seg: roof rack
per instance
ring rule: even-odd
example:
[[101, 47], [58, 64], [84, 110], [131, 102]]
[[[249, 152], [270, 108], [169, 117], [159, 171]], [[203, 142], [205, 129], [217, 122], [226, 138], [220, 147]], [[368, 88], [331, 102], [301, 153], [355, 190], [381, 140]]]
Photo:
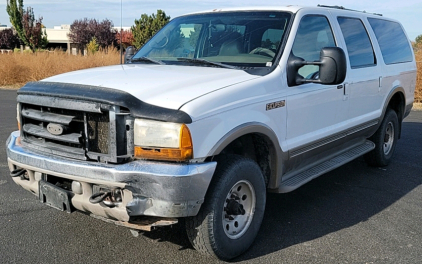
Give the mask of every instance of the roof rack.
[[[333, 6], [323, 5], [318, 4], [317, 6], [320, 7], [328, 8], [339, 9], [343, 10], [359, 12], [366, 13], [368, 12], [365, 11], [362, 11], [350, 9], [348, 9], [342, 6], [336, 6], [338, 5]], [[383, 16], [382, 14], [376, 13], [368, 13], [368, 14], [378, 15], [379, 16]]]

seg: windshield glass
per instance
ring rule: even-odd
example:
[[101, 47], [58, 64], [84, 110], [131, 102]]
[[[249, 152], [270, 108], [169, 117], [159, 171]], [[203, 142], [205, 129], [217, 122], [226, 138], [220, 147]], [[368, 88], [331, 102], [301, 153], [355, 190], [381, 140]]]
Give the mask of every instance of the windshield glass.
[[132, 61], [146, 62], [145, 57], [168, 64], [175, 64], [208, 66], [229, 65], [239, 67], [268, 67], [272, 66], [279, 49], [291, 15], [285, 12], [255, 12], [218, 12], [178, 17], [171, 21], [162, 29], [133, 56]]

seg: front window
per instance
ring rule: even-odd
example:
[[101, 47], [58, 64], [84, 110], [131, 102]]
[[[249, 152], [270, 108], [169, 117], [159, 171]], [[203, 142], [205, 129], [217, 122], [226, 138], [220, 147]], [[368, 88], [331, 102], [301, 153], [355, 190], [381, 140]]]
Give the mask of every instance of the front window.
[[280, 48], [291, 14], [283, 12], [255, 12], [218, 12], [205, 14], [184, 16], [174, 19], [156, 34], [150, 41], [146, 43], [132, 59], [133, 62], [139, 61], [144, 62], [157, 62], [167, 64], [176, 64], [189, 65], [193, 63], [208, 66], [229, 66], [242, 68], [251, 67], [269, 67], [273, 65]]
[[[298, 57], [302, 58], [306, 61], [318, 61], [320, 57], [321, 49], [325, 47], [335, 47], [336, 45], [331, 27], [326, 17], [319, 15], [307, 15], [301, 19], [295, 39], [292, 49], [293, 54]], [[319, 71], [319, 66], [313, 65], [305, 65], [299, 69], [299, 73], [303, 78], [310, 79], [317, 79]]]

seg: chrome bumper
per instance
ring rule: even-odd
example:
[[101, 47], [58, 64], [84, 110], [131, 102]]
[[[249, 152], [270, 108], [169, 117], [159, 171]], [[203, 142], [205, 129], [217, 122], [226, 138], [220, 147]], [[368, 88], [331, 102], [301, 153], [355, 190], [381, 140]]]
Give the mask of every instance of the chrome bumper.
[[[183, 217], [196, 215], [202, 204], [216, 166], [216, 162], [211, 162], [192, 164], [179, 164], [138, 160], [123, 164], [109, 164], [75, 160], [40, 153], [21, 147], [19, 135], [19, 131], [15, 131], [9, 137], [6, 143], [9, 168], [11, 171], [20, 168], [26, 169], [28, 178], [24, 179], [15, 176], [13, 180], [19, 185], [37, 195], [39, 183], [44, 174], [80, 182], [82, 187], [82, 194], [72, 194], [71, 203], [76, 209], [109, 218], [126, 221], [133, 216]], [[89, 198], [92, 194], [93, 185], [100, 185], [119, 188], [123, 189], [123, 200], [121, 204], [112, 208], [89, 202]]]

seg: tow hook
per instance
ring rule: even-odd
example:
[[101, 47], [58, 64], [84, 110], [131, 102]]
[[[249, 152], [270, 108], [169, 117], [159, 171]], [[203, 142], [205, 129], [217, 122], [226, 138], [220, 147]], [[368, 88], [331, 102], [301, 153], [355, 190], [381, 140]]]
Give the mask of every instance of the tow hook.
[[11, 172], [10, 175], [12, 177], [21, 177], [22, 180], [25, 179], [24, 175], [26, 172], [26, 170], [21, 168], [20, 169], [16, 169]]
[[92, 195], [89, 199], [90, 202], [94, 204], [101, 203], [101, 202], [108, 207], [112, 208], [122, 202], [122, 191], [120, 188], [116, 188], [108, 191], [103, 190]]

